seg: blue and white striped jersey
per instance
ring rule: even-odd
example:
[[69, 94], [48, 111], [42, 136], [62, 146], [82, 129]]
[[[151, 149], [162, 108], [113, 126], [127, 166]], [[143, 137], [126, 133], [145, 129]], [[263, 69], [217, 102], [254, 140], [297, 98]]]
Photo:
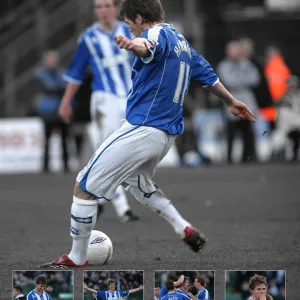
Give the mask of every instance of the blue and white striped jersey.
[[97, 23], [95, 24], [82, 33], [79, 39], [77, 48], [74, 54], [71, 62], [64, 76], [65, 80], [79, 85], [85, 77], [87, 67], [90, 66], [92, 70], [93, 75], [92, 90], [102, 91], [112, 93], [121, 97], [126, 97], [132, 85], [131, 82], [131, 76], [133, 59], [133, 55], [129, 52], [123, 49], [120, 49], [114, 39], [115, 35], [122, 35], [132, 39], [132, 36], [126, 23], [120, 22], [118, 21], [112, 33], [108, 33], [102, 30]]
[[117, 300], [118, 298], [127, 297], [129, 295], [129, 291], [128, 290], [126, 291], [113, 291], [115, 292], [107, 291], [97, 291], [96, 298], [98, 300]]
[[169, 293], [162, 297], [161, 300], [184, 300], [183, 296], [180, 294], [176, 292], [171, 292], [173, 293]]
[[183, 110], [183, 101], [186, 94], [191, 80], [199, 80], [202, 86], [217, 84], [218, 78], [211, 66], [204, 58], [195, 51], [181, 34], [170, 24], [162, 23], [144, 31], [141, 36], [149, 41], [148, 48], [151, 54], [147, 57], [141, 58], [137, 57], [134, 62], [132, 78], [133, 82], [133, 86], [127, 101], [126, 120], [133, 125], [142, 125], [154, 127], [165, 131], [172, 135], [182, 134], [184, 127], [182, 114]]
[[210, 300], [210, 296], [208, 290], [204, 288], [200, 290], [199, 290], [197, 294], [197, 298], [200, 300]]
[[181, 289], [177, 289], [176, 292], [182, 296], [182, 299], [186, 300], [190, 300], [191, 299], [189, 295], [185, 292], [180, 290]]
[[27, 296], [27, 300], [52, 300], [52, 297], [48, 294], [45, 292], [44, 292], [40, 294], [38, 293], [34, 290], [32, 290]]

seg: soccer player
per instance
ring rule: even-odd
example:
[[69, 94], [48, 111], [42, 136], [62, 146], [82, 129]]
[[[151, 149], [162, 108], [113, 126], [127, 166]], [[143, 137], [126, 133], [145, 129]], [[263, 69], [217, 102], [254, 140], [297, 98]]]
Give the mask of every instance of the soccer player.
[[14, 285], [13, 292], [13, 296], [15, 300], [17, 299], [20, 300], [26, 300], [26, 296], [23, 294], [23, 290], [21, 286], [20, 285], [16, 285], [15, 287]]
[[[175, 274], [171, 273], [169, 274], [168, 275], [168, 281], [170, 280], [174, 282], [174, 288], [176, 288], [182, 285], [184, 281], [185, 277], [186, 276], [182, 275], [178, 278]], [[159, 300], [160, 299], [164, 296], [167, 295], [168, 291], [165, 283], [164, 285], [162, 285], [159, 296]]]
[[141, 290], [145, 287], [142, 285], [141, 284], [139, 288], [123, 291], [117, 291], [116, 288], [116, 284], [115, 280], [111, 279], [108, 282], [109, 290], [105, 291], [98, 291], [94, 289], [89, 288], [84, 282], [83, 284], [83, 288], [88, 291], [94, 294], [97, 300], [117, 300], [121, 298], [126, 297], [131, 294]]
[[251, 293], [251, 297], [247, 299], [250, 300], [271, 300], [273, 299], [272, 296], [271, 296], [267, 294], [267, 289], [268, 285], [267, 282], [267, 278], [261, 275], [259, 275], [255, 274], [254, 276], [250, 278], [249, 283], [249, 289]]
[[179, 286], [176, 290], [177, 293], [181, 295], [184, 300], [188, 300], [193, 299], [193, 295], [188, 293], [189, 283], [189, 281], [187, 277], [184, 277], [184, 281], [183, 281], [182, 285]]
[[78, 175], [75, 183], [73, 201], [71, 212], [71, 226], [77, 230], [78, 234], [71, 233], [73, 240], [71, 252], [63, 255], [54, 261], [42, 266], [45, 267], [61, 268], [72, 267], [88, 267], [87, 254], [89, 238], [96, 222], [98, 198], [112, 199], [118, 185], [123, 184], [140, 203], [150, 208], [171, 224], [176, 234], [195, 252], [199, 252], [206, 244], [206, 239], [203, 233], [184, 219], [164, 193], [152, 180], [154, 174], [158, 164], [165, 156], [173, 144], [177, 136], [183, 132], [182, 104], [191, 80], [199, 80], [204, 87], [219, 96], [232, 114], [255, 122], [253, 114], [245, 104], [235, 99], [224, 87], [207, 61], [192, 48], [186, 40], [172, 25], [164, 23], [165, 15], [162, 5], [159, 0], [122, 0], [121, 5], [121, 12], [136, 38], [132, 40], [119, 34], [115, 39], [120, 48], [130, 51], [136, 56], [132, 73], [133, 86], [127, 100], [126, 121], [121, 128], [111, 135], [98, 149], [87, 165]]
[[161, 298], [161, 300], [184, 300], [183, 296], [175, 291], [174, 282], [172, 280], [168, 280], [166, 283], [166, 287], [168, 292], [166, 295]]
[[[95, 14], [99, 21], [83, 32], [79, 40], [77, 48], [64, 78], [68, 82], [66, 90], [61, 102], [59, 111], [60, 115], [65, 121], [69, 122], [71, 117], [71, 103], [81, 84], [84, 79], [87, 69], [90, 65], [93, 74], [91, 103], [90, 108], [92, 121], [98, 129], [98, 139], [95, 151], [101, 142], [103, 142], [108, 136], [121, 127], [121, 121], [125, 116], [126, 98], [131, 87], [131, 75], [133, 56], [124, 49], [119, 49], [117, 44], [114, 39], [114, 35], [123, 35], [130, 38], [131, 36], [128, 26], [123, 22], [117, 21], [117, 13], [118, 9], [116, 0], [94, 0], [95, 4]], [[112, 199], [112, 203], [119, 218], [123, 221], [134, 221], [140, 218], [133, 213], [128, 203], [124, 189], [120, 185]], [[103, 211], [106, 200], [103, 198], [99, 200], [98, 215]]]
[[49, 294], [45, 292], [47, 285], [47, 278], [44, 276], [40, 276], [36, 278], [36, 288], [33, 290], [28, 294], [26, 299], [29, 300], [52, 300], [52, 298]]
[[205, 279], [203, 277], [199, 276], [197, 277], [196, 277], [194, 281], [194, 285], [197, 289], [198, 293], [197, 291], [196, 299], [203, 300], [210, 300], [210, 295], [208, 291], [205, 287]]

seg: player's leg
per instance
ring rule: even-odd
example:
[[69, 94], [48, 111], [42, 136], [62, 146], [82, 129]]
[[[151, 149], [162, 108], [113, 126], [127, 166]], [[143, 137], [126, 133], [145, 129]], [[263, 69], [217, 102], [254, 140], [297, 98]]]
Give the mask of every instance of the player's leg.
[[[126, 180], [125, 184], [127, 188], [138, 201], [152, 210], [156, 212], [170, 224], [181, 239], [183, 239], [196, 253], [203, 248], [207, 241], [204, 235], [198, 230], [191, 225], [188, 221], [184, 219], [169, 199], [163, 192], [151, 179], [159, 162], [161, 161], [168, 152], [176, 138], [168, 136], [169, 141], [160, 157], [158, 157], [144, 164], [136, 171], [141, 173], [139, 174], [135, 174]], [[151, 145], [147, 145], [147, 147], [154, 147], [158, 146], [154, 143]]]
[[[101, 142], [103, 142], [114, 132], [120, 128], [122, 124], [121, 120], [125, 113], [120, 113], [121, 109], [121, 102], [123, 99], [115, 96], [111, 94], [103, 93], [99, 95], [104, 99], [98, 101], [95, 105], [94, 110], [99, 111], [101, 116], [101, 122], [96, 123], [99, 124], [99, 130], [101, 137]], [[139, 217], [133, 212], [128, 203], [127, 197], [123, 187], [119, 186], [111, 202], [115, 210], [117, 215], [122, 222], [139, 220]], [[104, 206], [107, 201], [103, 199], [101, 199], [98, 204], [98, 217], [104, 210]]]

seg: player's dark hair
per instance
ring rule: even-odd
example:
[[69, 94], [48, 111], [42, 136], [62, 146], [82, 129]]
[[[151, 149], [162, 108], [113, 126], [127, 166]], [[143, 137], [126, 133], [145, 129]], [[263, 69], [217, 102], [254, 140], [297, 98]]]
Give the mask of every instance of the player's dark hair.
[[252, 292], [254, 290], [257, 285], [261, 284], [265, 284], [267, 288], [268, 284], [267, 283], [267, 278], [261, 275], [256, 274], [250, 278], [249, 283], [249, 288]]
[[23, 293], [23, 289], [20, 285], [16, 285], [15, 287], [14, 285], [14, 289], [22, 293]]
[[[116, 6], [118, 6], [119, 2], [119, 0], [113, 0], [113, 4]], [[96, 4], [96, 0], [94, 0], [94, 6]]]
[[122, 17], [125, 17], [135, 23], [137, 15], [140, 15], [143, 19], [143, 23], [162, 22], [166, 21], [165, 20], [165, 13], [162, 5], [160, 1], [161, 0], [121, 0], [120, 5], [120, 13]]
[[116, 284], [116, 281], [114, 279], [110, 279], [108, 282], [108, 286], [110, 286], [110, 284]]
[[170, 273], [168, 276], [168, 280], [172, 280], [174, 282], [178, 281], [178, 277], [173, 273]]
[[173, 290], [174, 290], [174, 282], [172, 280], [168, 280], [166, 283], [166, 287], [168, 291]]
[[36, 279], [36, 283], [37, 285], [42, 284], [43, 285], [47, 285], [47, 280], [46, 276], [40, 275], [42, 276], [38, 276]]
[[190, 286], [188, 289], [188, 293], [190, 293], [195, 296], [196, 295], [198, 291], [196, 287], [194, 286]]
[[203, 277], [199, 276], [197, 277], [196, 278], [197, 282], [201, 284], [203, 286], [205, 286], [205, 279]]

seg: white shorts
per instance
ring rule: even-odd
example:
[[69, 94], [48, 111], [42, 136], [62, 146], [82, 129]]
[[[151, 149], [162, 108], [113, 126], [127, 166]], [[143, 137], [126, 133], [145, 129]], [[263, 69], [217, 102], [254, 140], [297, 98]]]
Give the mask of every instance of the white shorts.
[[156, 191], [156, 184], [151, 180], [159, 163], [169, 151], [177, 136], [171, 135], [161, 130], [152, 127], [132, 125], [125, 121], [122, 127], [112, 134], [98, 149], [87, 165], [78, 175], [76, 181], [79, 183], [80, 189], [98, 199], [103, 198], [107, 200], [111, 200], [118, 186], [122, 184], [138, 187], [144, 194], [150, 194]]
[[99, 91], [93, 91], [91, 98], [90, 111], [92, 122], [94, 122], [99, 130], [99, 136], [97, 140], [103, 142], [107, 137], [120, 128], [122, 124], [121, 120], [125, 118], [126, 105], [127, 97], [119, 97], [113, 94], [105, 92]]

